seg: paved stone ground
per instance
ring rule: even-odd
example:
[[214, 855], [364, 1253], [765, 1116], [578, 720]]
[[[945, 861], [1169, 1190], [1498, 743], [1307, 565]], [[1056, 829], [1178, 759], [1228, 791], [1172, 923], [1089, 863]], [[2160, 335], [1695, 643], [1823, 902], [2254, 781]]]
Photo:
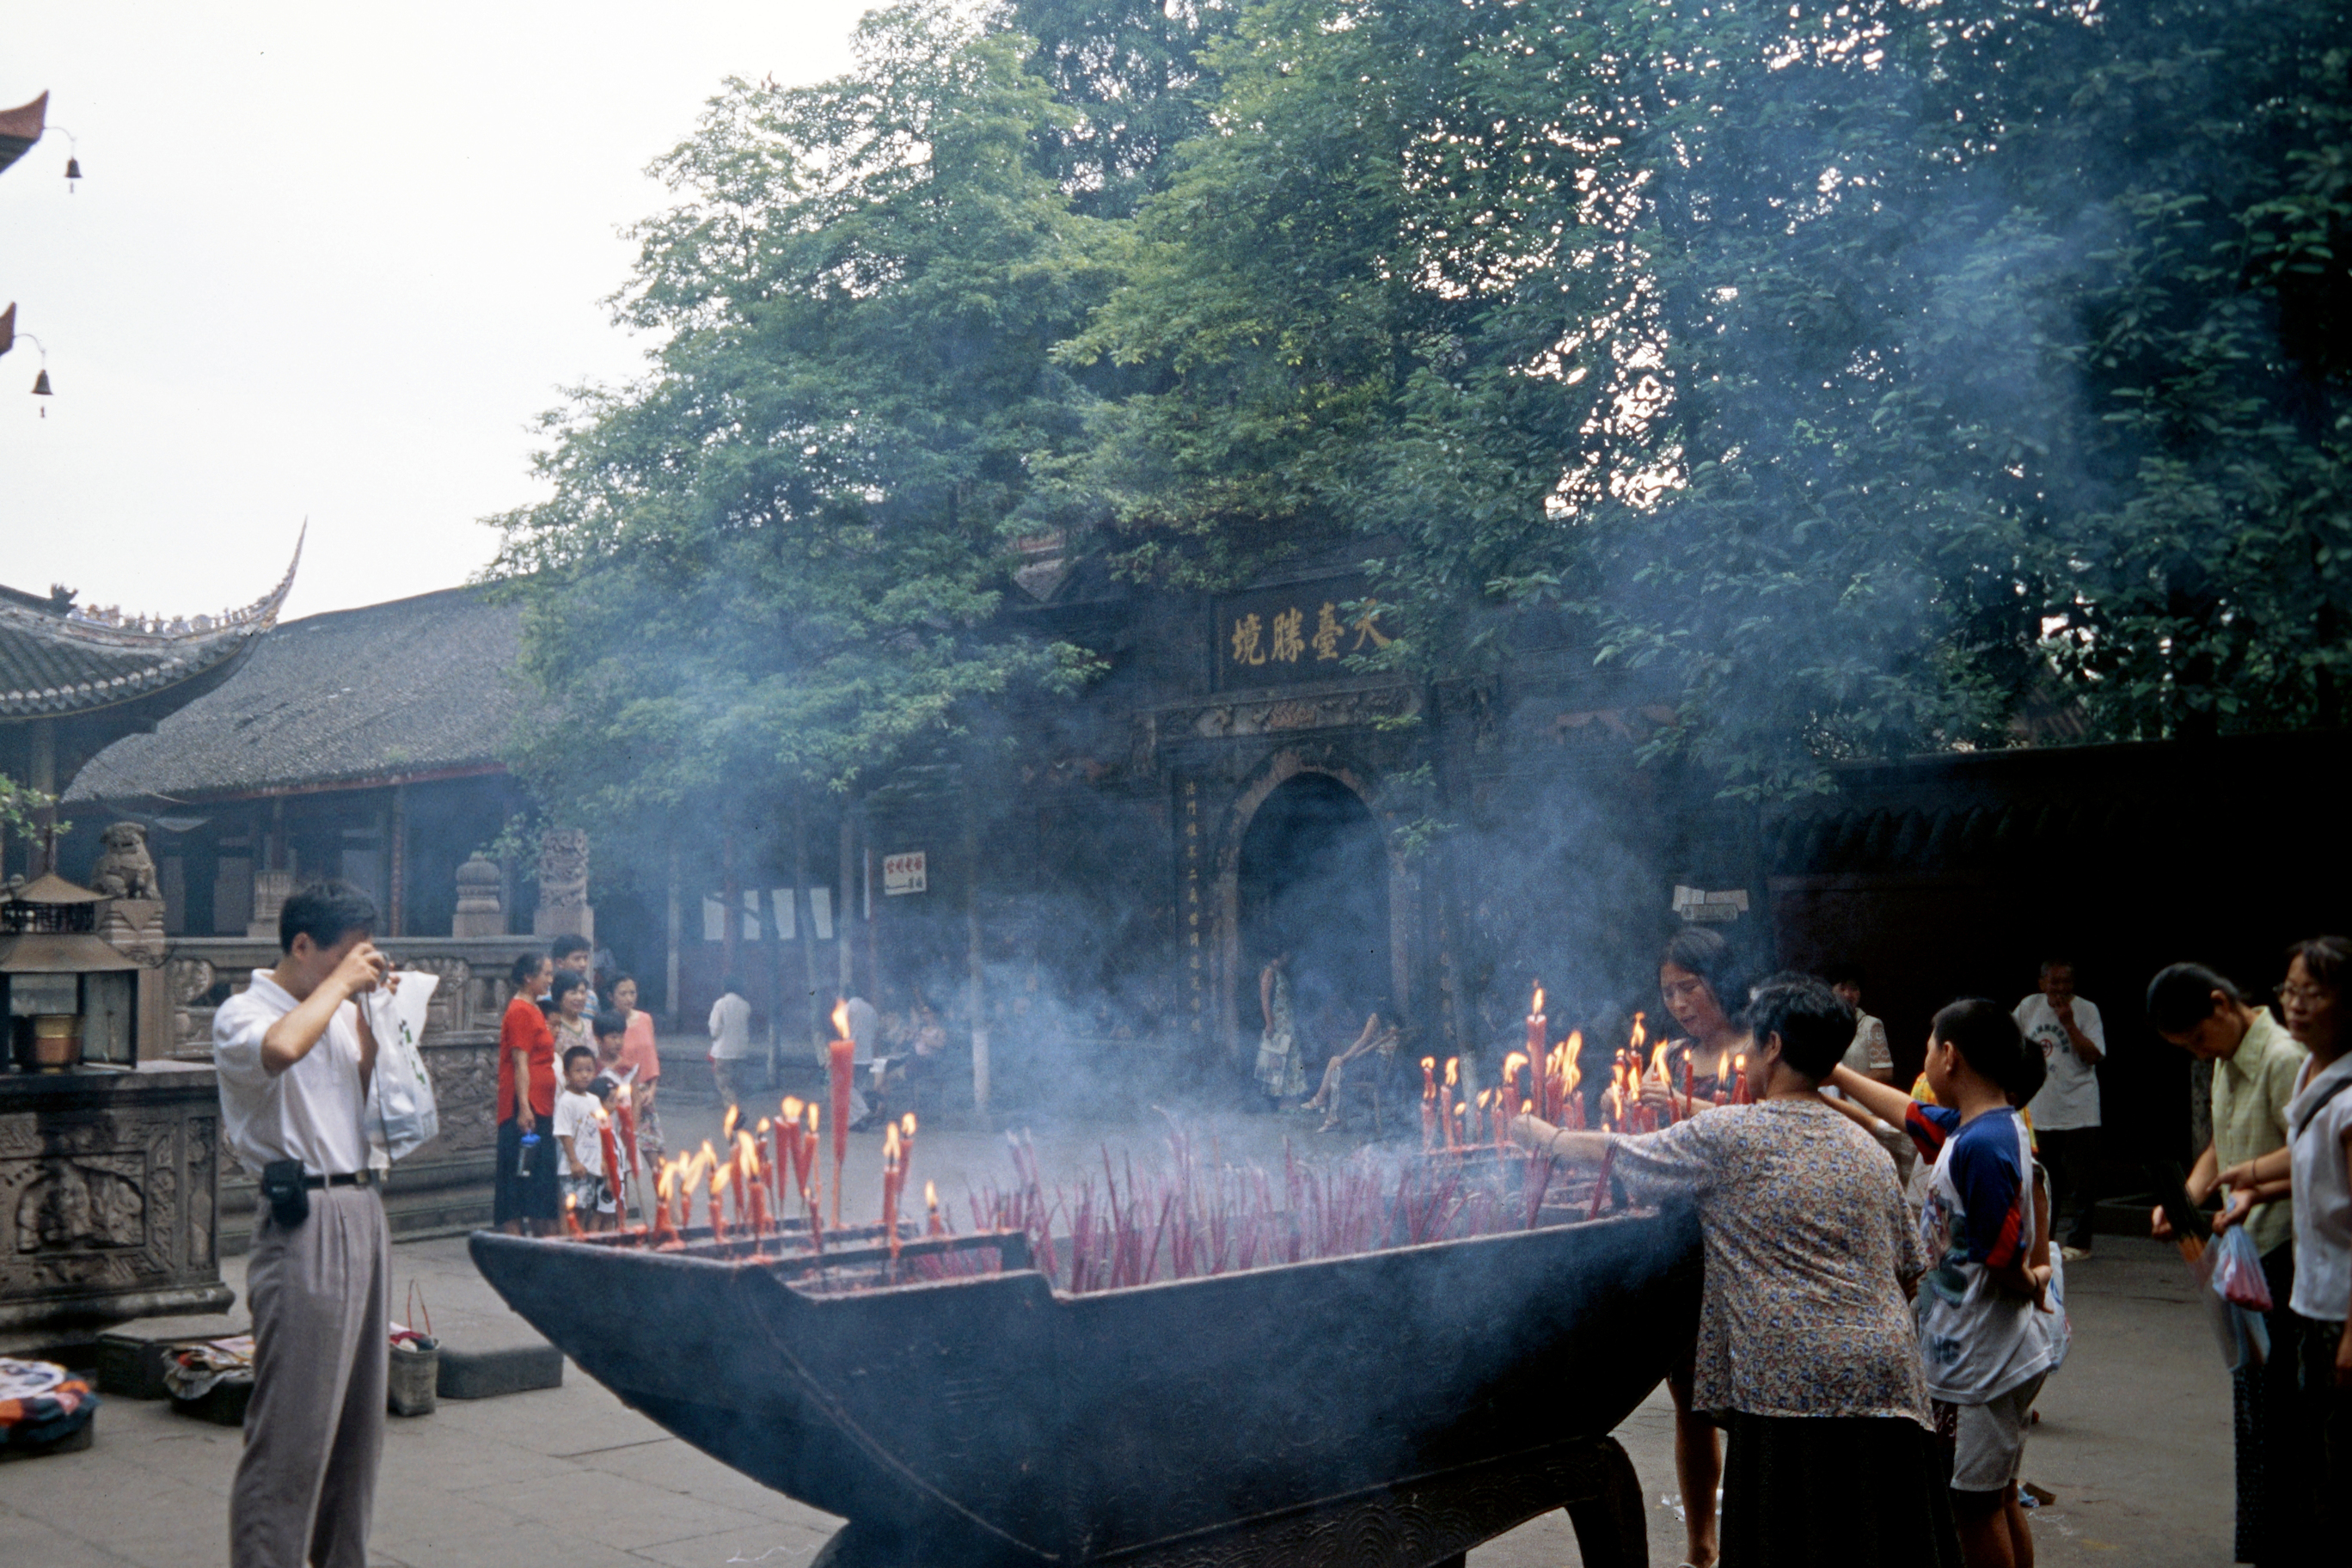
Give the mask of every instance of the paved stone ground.
[[[433, 1416], [390, 1421], [373, 1555], [384, 1568], [604, 1568], [652, 1563], [688, 1568], [760, 1563], [784, 1568], [807, 1562], [838, 1522], [755, 1484], [669, 1437], [572, 1368], [562, 1389], [472, 1403], [444, 1403]], [[2109, 1240], [2072, 1275], [2074, 1353], [2045, 1392], [2027, 1471], [2059, 1497], [2034, 1525], [2042, 1563], [2129, 1563], [2157, 1568], [2230, 1563], [2231, 1497], [2229, 1387], [2176, 1254], [2151, 1243]], [[0, 1467], [0, 1561], [13, 1568], [200, 1568], [226, 1562], [226, 1500], [239, 1435], [172, 1414], [166, 1405], [108, 1400], [90, 1452]], [[461, 1238], [407, 1243], [394, 1249], [394, 1296], [417, 1280], [446, 1340], [478, 1347], [531, 1338], [470, 1268]], [[1618, 1432], [1643, 1479], [1653, 1563], [1671, 1566], [1683, 1555], [1671, 1458], [1672, 1414], [1661, 1389]], [[916, 1177], [937, 1177], [945, 1195], [1003, 1172], [1003, 1140], [992, 1134], [926, 1131]], [[1472, 1553], [1473, 1568], [1553, 1568], [1580, 1561], [1566, 1517], [1536, 1521]], [[1279, 1158], [1280, 1137], [1297, 1127], [1257, 1117], [1216, 1127], [1228, 1156]], [[1097, 1158], [1092, 1132], [1039, 1129], [1046, 1172], [1073, 1173]], [[679, 1102], [664, 1112], [674, 1140], [700, 1137], [716, 1123], [709, 1109]], [[854, 1173], [845, 1196], [852, 1211], [873, 1208], [876, 1177]], [[853, 1163], [878, 1166], [874, 1137], [854, 1142]], [[226, 1271], [242, 1292], [242, 1259]]]

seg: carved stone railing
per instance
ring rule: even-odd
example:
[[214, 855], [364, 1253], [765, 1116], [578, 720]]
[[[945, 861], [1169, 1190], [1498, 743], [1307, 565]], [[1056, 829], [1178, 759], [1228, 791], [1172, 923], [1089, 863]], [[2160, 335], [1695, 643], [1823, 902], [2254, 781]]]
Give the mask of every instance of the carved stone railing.
[[[512, 992], [507, 978], [517, 955], [543, 948], [544, 941], [529, 936], [387, 939], [383, 945], [400, 967], [439, 975], [421, 1044], [435, 1086], [441, 1131], [437, 1139], [398, 1162], [385, 1194], [396, 1234], [453, 1229], [488, 1221], [495, 1154], [496, 1044], [499, 1021]], [[212, 1020], [219, 1001], [247, 986], [252, 970], [273, 967], [279, 956], [276, 942], [242, 938], [174, 939], [164, 965], [174, 1011], [173, 1056], [184, 1061], [209, 1061]], [[255, 1184], [232, 1156], [223, 1161], [220, 1231], [225, 1248], [241, 1250], [250, 1232]]]

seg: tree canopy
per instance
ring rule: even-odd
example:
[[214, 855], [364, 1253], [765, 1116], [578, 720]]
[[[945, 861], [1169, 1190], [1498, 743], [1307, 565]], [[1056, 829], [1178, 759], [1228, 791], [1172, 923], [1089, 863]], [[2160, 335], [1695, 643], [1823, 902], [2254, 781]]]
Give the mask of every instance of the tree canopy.
[[667, 335], [643, 383], [581, 392], [549, 425], [552, 500], [505, 517], [502, 565], [532, 596], [531, 666], [555, 699], [528, 752], [541, 775], [614, 810], [671, 803], [753, 768], [823, 784], [954, 729], [970, 701], [1082, 677], [1086, 653], [1022, 642], [995, 616], [1019, 537], [1051, 531], [1139, 578], [1196, 586], [1234, 582], [1290, 550], [1362, 540], [1398, 636], [1381, 658], [1431, 678], [1491, 671], [1522, 619], [1540, 614], [1678, 714], [1654, 746], [1694, 755], [1732, 793], [1777, 795], [1820, 787], [1829, 761], [2066, 735], [2129, 738], [2344, 722], [2352, 551], [2352, 77], [2346, 6], [2329, 0], [1746, 4], [1732, 0], [1250, 0], [1232, 5], [1029, 0], [975, 14], [908, 4], [869, 17], [856, 73], [814, 89], [730, 84], [694, 138], [658, 165], [681, 200], [647, 225], [622, 317]]

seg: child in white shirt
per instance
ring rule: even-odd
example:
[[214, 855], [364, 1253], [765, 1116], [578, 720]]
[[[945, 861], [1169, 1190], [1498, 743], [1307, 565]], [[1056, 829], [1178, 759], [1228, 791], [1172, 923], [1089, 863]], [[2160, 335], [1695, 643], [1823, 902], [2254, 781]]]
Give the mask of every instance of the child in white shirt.
[[598, 1228], [599, 1195], [604, 1184], [597, 1117], [602, 1106], [589, 1089], [597, 1068], [595, 1052], [588, 1047], [573, 1047], [565, 1052], [562, 1060], [564, 1086], [557, 1096], [553, 1112], [553, 1130], [560, 1150], [559, 1182], [569, 1205], [584, 1228]]

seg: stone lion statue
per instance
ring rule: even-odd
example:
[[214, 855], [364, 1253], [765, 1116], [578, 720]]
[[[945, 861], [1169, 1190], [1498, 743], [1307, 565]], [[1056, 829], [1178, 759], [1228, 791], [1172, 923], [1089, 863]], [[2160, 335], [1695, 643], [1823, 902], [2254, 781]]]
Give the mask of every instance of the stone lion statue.
[[91, 879], [92, 889], [105, 896], [118, 899], [155, 900], [161, 897], [157, 870], [146, 846], [146, 828], [133, 822], [117, 822], [105, 828], [101, 836], [102, 849]]

